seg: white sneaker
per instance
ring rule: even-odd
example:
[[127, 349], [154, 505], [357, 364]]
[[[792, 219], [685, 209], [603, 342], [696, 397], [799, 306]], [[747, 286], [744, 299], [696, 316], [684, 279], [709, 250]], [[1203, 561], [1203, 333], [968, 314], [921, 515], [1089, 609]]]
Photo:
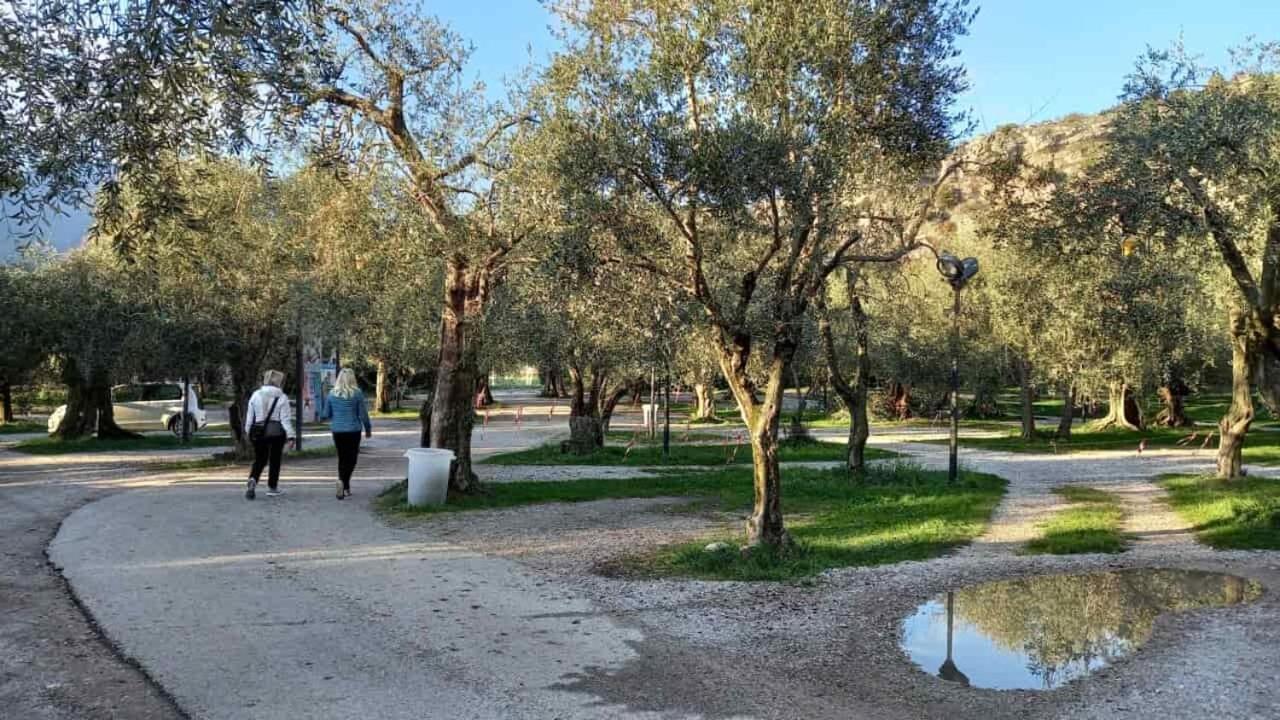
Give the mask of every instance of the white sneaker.
[[266, 492], [268, 497], [276, 497], [280, 496], [284, 494], [283, 490], [278, 489], [270, 489]]

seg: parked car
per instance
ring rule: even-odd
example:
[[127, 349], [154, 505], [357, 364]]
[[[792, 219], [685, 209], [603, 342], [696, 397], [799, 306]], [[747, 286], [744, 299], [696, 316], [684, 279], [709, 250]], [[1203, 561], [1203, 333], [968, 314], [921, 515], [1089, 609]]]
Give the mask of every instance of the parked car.
[[[125, 429], [140, 430], [168, 430], [176, 435], [181, 435], [182, 384], [170, 382], [151, 382], [119, 385], [112, 388], [113, 413], [116, 423]], [[192, 434], [207, 425], [207, 415], [201, 408], [193, 386], [188, 397], [188, 425]], [[61, 422], [66, 410], [64, 405], [57, 408], [50, 416], [48, 423], [48, 432], [53, 433]]]

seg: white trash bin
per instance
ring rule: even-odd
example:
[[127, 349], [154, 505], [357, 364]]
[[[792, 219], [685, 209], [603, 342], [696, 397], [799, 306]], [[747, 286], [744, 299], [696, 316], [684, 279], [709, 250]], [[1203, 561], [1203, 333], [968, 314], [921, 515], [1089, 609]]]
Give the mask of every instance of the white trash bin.
[[432, 448], [411, 448], [403, 455], [408, 458], [408, 502], [409, 506], [442, 505], [446, 501], [450, 468], [455, 456], [451, 450]]

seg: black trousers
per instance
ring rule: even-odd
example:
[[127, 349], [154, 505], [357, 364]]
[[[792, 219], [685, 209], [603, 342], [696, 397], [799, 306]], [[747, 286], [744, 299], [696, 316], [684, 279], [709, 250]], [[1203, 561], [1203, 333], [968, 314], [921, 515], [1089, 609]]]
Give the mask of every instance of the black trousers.
[[350, 479], [358, 461], [361, 439], [361, 434], [358, 430], [354, 432], [333, 432], [332, 434], [338, 457], [338, 473], [344, 489], [350, 489]]
[[268, 487], [275, 490], [278, 485], [283, 452], [287, 438], [281, 437], [276, 439], [259, 441], [254, 444], [255, 458], [249, 476], [255, 479], [259, 479], [263, 468], [269, 464], [269, 472]]

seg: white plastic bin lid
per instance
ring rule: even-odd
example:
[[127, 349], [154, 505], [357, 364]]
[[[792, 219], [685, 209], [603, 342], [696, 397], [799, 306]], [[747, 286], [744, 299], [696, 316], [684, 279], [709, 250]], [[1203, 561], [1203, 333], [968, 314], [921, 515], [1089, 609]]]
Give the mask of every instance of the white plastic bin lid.
[[454, 459], [454, 454], [451, 450], [435, 448], [410, 448], [405, 451], [403, 457], [411, 457], [415, 455], [429, 457], [447, 456], [450, 460]]

